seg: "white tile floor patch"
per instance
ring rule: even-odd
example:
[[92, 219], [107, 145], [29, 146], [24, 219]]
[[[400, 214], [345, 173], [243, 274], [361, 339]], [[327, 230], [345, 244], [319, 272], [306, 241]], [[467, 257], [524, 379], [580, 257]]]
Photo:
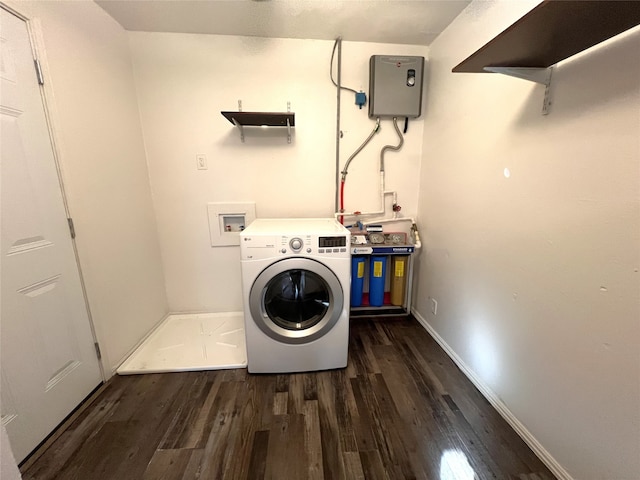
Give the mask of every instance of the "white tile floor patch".
[[133, 374], [244, 368], [247, 364], [243, 312], [226, 312], [224, 313], [170, 315], [117, 370], [118, 374], [124, 375]]

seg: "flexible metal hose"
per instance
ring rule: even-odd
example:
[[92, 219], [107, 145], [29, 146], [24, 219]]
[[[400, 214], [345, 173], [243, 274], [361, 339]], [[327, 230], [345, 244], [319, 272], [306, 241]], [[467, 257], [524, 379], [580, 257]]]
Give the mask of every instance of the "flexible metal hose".
[[354, 158], [358, 155], [371, 140], [375, 134], [379, 131], [380, 127], [380, 120], [379, 116], [376, 120], [376, 124], [371, 132], [367, 138], [354, 152], [347, 160], [344, 167], [342, 171], [342, 181], [345, 181], [348, 170], [349, 165]]
[[387, 150], [399, 151], [402, 147], [404, 142], [404, 138], [397, 124], [397, 117], [394, 117], [393, 120], [394, 127], [396, 131], [399, 138], [399, 143], [395, 146], [391, 145], [387, 145], [382, 148], [380, 155], [380, 171], [383, 172], [385, 171], [384, 162], [384, 155]]

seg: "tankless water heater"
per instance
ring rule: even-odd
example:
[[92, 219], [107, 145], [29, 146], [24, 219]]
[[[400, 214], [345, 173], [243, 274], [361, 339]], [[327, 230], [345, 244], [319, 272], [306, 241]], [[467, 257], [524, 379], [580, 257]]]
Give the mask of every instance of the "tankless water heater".
[[419, 117], [421, 114], [424, 64], [424, 57], [418, 56], [389, 56], [375, 55], [370, 57], [369, 102], [369, 117]]

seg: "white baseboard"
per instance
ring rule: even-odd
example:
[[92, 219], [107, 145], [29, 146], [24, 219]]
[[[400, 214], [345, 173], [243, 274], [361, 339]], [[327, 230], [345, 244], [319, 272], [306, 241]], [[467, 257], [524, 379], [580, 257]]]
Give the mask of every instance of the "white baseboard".
[[569, 474], [537, 440], [515, 416], [502, 401], [464, 362], [456, 353], [422, 316], [417, 311], [412, 310], [412, 314], [418, 321], [437, 342], [460, 369], [490, 403], [540, 459], [552, 472], [559, 480], [574, 480]]

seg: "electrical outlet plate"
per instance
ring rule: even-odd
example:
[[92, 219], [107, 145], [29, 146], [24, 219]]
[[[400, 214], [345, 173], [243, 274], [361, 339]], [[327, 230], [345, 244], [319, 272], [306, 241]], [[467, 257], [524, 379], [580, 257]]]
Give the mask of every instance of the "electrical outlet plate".
[[438, 302], [433, 298], [431, 298], [431, 311], [434, 316], [437, 315], [437, 310]]
[[239, 246], [240, 241], [239, 233], [256, 218], [254, 202], [246, 202], [242, 203], [207, 203], [211, 247], [226, 246]]
[[197, 169], [200, 170], [204, 170], [208, 169], [207, 160], [207, 158], [205, 154], [197, 154], [196, 157]]

